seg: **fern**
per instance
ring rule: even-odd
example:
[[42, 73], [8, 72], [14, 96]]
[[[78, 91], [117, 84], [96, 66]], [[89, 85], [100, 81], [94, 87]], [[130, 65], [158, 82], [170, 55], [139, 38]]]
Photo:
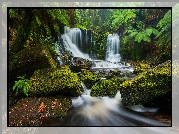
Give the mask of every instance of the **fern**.
[[159, 21], [157, 25], [157, 27], [158, 27], [160, 31], [157, 35], [156, 38], [160, 37], [161, 35], [166, 33], [167, 32], [169, 34], [171, 30], [171, 10], [169, 10], [164, 16], [164, 18]]
[[24, 78], [24, 76], [20, 76], [16, 78], [20, 78], [20, 80], [16, 81], [15, 80], [15, 85], [13, 87], [13, 91], [15, 91], [15, 95], [19, 95], [23, 93], [25, 96], [28, 96], [28, 91], [30, 87], [29, 82], [30, 84], [30, 80]]
[[131, 34], [128, 36], [133, 37], [134, 37], [136, 42], [140, 43], [141, 41], [145, 41], [150, 42], [151, 40], [150, 35], [151, 37], [152, 32], [154, 35], [158, 34], [158, 30], [154, 29], [156, 28], [149, 27], [147, 28], [145, 29], [147, 30], [144, 30], [140, 32], [139, 32], [135, 30], [127, 30], [128, 34], [129, 33]]
[[133, 37], [137, 35], [138, 33], [139, 32], [135, 31], [133, 32], [129, 35], [129, 36]]
[[143, 34], [140, 33], [142, 32], [138, 33], [135, 37], [135, 41], [140, 42], [141, 42]]

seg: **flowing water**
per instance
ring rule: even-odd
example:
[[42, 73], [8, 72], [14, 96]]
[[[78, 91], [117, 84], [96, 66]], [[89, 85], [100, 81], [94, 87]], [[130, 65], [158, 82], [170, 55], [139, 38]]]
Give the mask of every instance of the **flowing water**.
[[109, 34], [107, 40], [107, 49], [106, 56], [106, 60], [112, 62], [120, 62], [121, 58], [120, 54], [119, 53], [120, 42], [118, 34]]
[[[120, 92], [117, 92], [115, 98], [103, 97], [90, 97], [90, 89], [87, 89], [83, 82], [82, 84], [83, 92], [80, 96], [76, 98], [72, 98], [72, 108], [68, 111], [67, 115], [61, 123], [60, 126], [170, 126], [170, 124], [164, 123], [146, 117], [141, 113], [147, 112], [152, 113], [156, 113], [158, 110], [158, 108], [146, 108], [141, 105], [134, 106], [128, 107], [124, 107], [121, 102]], [[110, 69], [117, 69], [124, 72], [132, 73], [134, 70], [130, 64], [121, 62], [121, 58], [119, 52], [120, 42], [118, 34], [111, 34], [108, 36], [107, 43], [108, 44], [106, 56], [106, 61], [100, 60], [94, 60], [89, 58], [88, 54], [85, 54], [82, 52], [80, 50], [82, 44], [81, 41], [82, 39], [80, 29], [76, 28], [70, 29], [72, 28], [65, 27], [65, 34], [62, 35], [63, 43], [66, 49], [71, 52], [73, 56], [91, 60], [93, 64], [92, 68], [97, 69], [105, 68]], [[91, 39], [92, 41], [92, 36]]]
[[[84, 91], [82, 95], [76, 98], [72, 98], [72, 103], [73, 107], [71, 108], [61, 124], [59, 125], [64, 126], [171, 126], [168, 124], [162, 123], [158, 121], [150, 119], [142, 115], [140, 112], [150, 112], [154, 113], [157, 112], [158, 108], [146, 108], [141, 105], [134, 106], [130, 108], [127, 108], [122, 105], [120, 92], [117, 92], [116, 96], [114, 98], [104, 97], [91, 97], [90, 94], [90, 90], [88, 89], [84, 89]], [[83, 83], [83, 88], [86, 88], [84, 84]]]

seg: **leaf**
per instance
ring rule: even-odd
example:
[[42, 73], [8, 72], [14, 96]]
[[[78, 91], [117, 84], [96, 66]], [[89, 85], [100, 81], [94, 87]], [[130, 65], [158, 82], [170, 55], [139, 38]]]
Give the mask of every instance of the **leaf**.
[[159, 31], [158, 30], [153, 28], [153, 33], [154, 35], [158, 35], [159, 33]]
[[142, 36], [144, 37], [143, 40], [149, 42], [151, 41], [150, 37], [147, 35]]
[[36, 20], [36, 21], [40, 27], [41, 23], [41, 22], [39, 18], [37, 17], [39, 16], [35, 16]]
[[138, 33], [135, 38], [135, 42], [136, 41], [140, 43], [143, 38], [144, 35], [142, 31], [141, 33]]
[[149, 29], [146, 29], [146, 33], [149, 37], [152, 33], [154, 31], [150, 28], [147, 28]]
[[54, 28], [57, 33], [59, 33], [59, 29], [58, 25], [54, 25]]
[[129, 36], [133, 37], [134, 36], [139, 33], [136, 31], [134, 32], [132, 32]]

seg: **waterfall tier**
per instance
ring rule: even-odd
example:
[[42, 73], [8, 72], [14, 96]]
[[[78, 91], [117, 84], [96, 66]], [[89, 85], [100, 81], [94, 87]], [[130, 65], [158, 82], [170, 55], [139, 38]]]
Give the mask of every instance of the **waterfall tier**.
[[112, 62], [120, 62], [121, 58], [120, 54], [119, 53], [120, 42], [118, 34], [109, 34], [107, 40], [107, 49], [106, 56], [106, 60]]

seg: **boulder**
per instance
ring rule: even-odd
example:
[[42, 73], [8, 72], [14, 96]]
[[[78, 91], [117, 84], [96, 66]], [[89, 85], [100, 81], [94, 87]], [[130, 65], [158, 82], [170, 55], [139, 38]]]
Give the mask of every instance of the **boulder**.
[[14, 82], [18, 76], [26, 75], [27, 78], [30, 78], [34, 72], [34, 71], [38, 69], [49, 68], [56, 68], [56, 64], [54, 60], [53, 60], [51, 55], [49, 51], [45, 45], [40, 44], [38, 45], [33, 46], [35, 47], [26, 48], [22, 50], [16, 54], [12, 56], [10, 56], [9, 63], [9, 80], [10, 82]]
[[101, 80], [93, 85], [91, 90], [90, 95], [94, 97], [100, 97], [107, 96], [113, 98], [114, 98], [117, 92], [117, 90], [118, 92], [120, 88], [120, 84], [125, 80], [122, 78], [113, 78], [109, 80]]
[[71, 60], [70, 65], [70, 69], [73, 71], [78, 72], [82, 69], [90, 69], [91, 65], [92, 67], [92, 62], [87, 59], [85, 59], [78, 57], [73, 57]]
[[46, 96], [53, 95], [57, 94], [62, 95], [73, 97], [79, 96], [81, 93], [81, 84], [79, 79], [76, 73], [71, 72], [71, 71], [68, 66], [62, 66], [62, 67], [58, 69], [52, 68], [47, 68], [39, 70], [36, 70], [33, 75], [30, 79], [31, 79], [30, 87], [28, 92], [29, 96]]
[[78, 74], [79, 77], [82, 82], [84, 82], [84, 83], [89, 90], [94, 84], [100, 80], [101, 80], [101, 79], [103, 76], [103, 74], [94, 74], [94, 73], [90, 71], [85, 69], [81, 69], [81, 73]]
[[120, 90], [122, 101], [123, 104], [128, 106], [133, 105], [140, 104], [144, 104], [149, 102], [157, 98], [165, 95], [171, 92], [172, 83], [171, 82], [171, 61], [168, 61], [164, 63], [159, 65], [153, 69], [142, 73], [136, 77], [135, 76], [132, 80], [128, 80], [120, 84]]
[[52, 118], [59, 119], [59, 122], [65, 117], [69, 108], [71, 107], [72, 103], [71, 99], [61, 96], [57, 96], [53, 97], [38, 97], [40, 98], [34, 97], [24, 98], [19, 101], [10, 109], [9, 114], [9, 126], [42, 126], [44, 119]]

